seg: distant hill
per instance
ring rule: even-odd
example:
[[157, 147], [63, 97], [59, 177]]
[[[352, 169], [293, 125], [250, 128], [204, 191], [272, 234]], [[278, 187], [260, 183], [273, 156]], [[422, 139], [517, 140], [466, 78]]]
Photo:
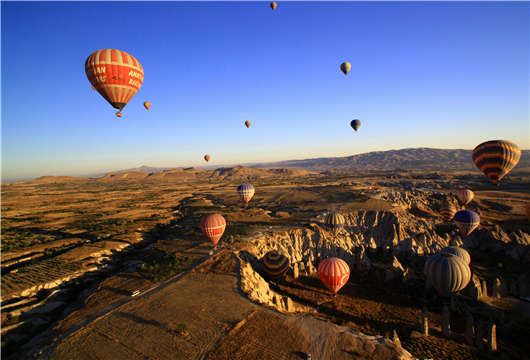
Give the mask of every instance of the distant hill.
[[211, 176], [232, 179], [266, 177], [291, 177], [302, 176], [310, 174], [310, 172], [303, 170], [282, 169], [278, 168], [270, 169], [262, 169], [254, 167], [237, 166], [235, 167], [231, 167], [219, 168], [213, 171]]
[[194, 168], [176, 168], [169, 170], [156, 172], [143, 172], [139, 171], [119, 172], [111, 172], [94, 180], [101, 181], [136, 180], [151, 180], [176, 181], [189, 179], [194, 180], [213, 178], [219, 178], [229, 180], [239, 180], [272, 177], [292, 177], [308, 175], [310, 172], [304, 170], [282, 169], [265, 169], [242, 166], [236, 166], [234, 167], [225, 167], [212, 170], [206, 170]]
[[[417, 170], [478, 171], [472, 160], [472, 150], [455, 149], [411, 148], [406, 149], [385, 151], [377, 151], [345, 157], [321, 158], [298, 160], [292, 160], [270, 163], [264, 163], [253, 165], [253, 167], [260, 168], [280, 168], [301, 169], [315, 171], [321, 171], [338, 170], [342, 171], [361, 170]], [[530, 167], [530, 150], [523, 150], [520, 162], [516, 168]]]
[[87, 181], [87, 179], [82, 177], [64, 176], [42, 176], [32, 181], [35, 181], [41, 183], [63, 183], [75, 181]]
[[[214, 169], [184, 168], [162, 168], [143, 166], [136, 168], [110, 172], [91, 177], [91, 180], [101, 181], [130, 180], [161, 180], [166, 181], [195, 180], [213, 178], [241, 180], [264, 177], [292, 177], [308, 175], [312, 172], [375, 170], [459, 171], [471, 171], [478, 172], [471, 158], [472, 150], [420, 148], [408, 148], [397, 150], [371, 152], [345, 157], [334, 157], [284, 161], [269, 163], [248, 164]], [[34, 180], [43, 183], [76, 181], [89, 180], [85, 177], [53, 176], [44, 176]], [[520, 162], [514, 170], [530, 172], [530, 150], [523, 150]]]
[[132, 172], [155, 173], [170, 170], [175, 168], [163, 167], [152, 167], [144, 165], [141, 166], [136, 168], [127, 169], [116, 171], [114, 172], [119, 174], [121, 173]]

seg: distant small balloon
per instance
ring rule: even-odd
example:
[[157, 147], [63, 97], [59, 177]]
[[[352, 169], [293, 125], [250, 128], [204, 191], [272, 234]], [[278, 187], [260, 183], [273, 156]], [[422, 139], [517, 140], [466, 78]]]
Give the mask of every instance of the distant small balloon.
[[325, 217], [324, 224], [327, 229], [331, 231], [336, 235], [340, 229], [344, 227], [345, 223], [345, 219], [344, 218], [340, 213], [336, 212], [331, 212]]
[[245, 204], [246, 205], [248, 205], [248, 203], [252, 198], [254, 196], [255, 190], [254, 186], [250, 184], [244, 184], [238, 186], [237, 191], [241, 199]]
[[151, 105], [152, 104], [148, 101], [145, 101], [144, 103], [144, 107], [148, 110], [150, 109]]
[[287, 257], [279, 253], [275, 250], [266, 253], [264, 257], [261, 260], [264, 272], [270, 278], [274, 280], [279, 280], [283, 278], [288, 270], [290, 265], [289, 260]]
[[271, 2], [270, 5], [271, 9], [274, 10], [276, 9], [277, 5], [277, 3], [275, 2]]
[[116, 116], [121, 118], [122, 116], [121, 112], [117, 112], [116, 115]]
[[462, 232], [466, 236], [470, 234], [477, 228], [480, 223], [480, 218], [478, 214], [472, 211], [468, 210], [462, 210], [455, 213], [454, 220]]
[[352, 128], [356, 131], [360, 128], [361, 124], [360, 120], [356, 119], [355, 119], [353, 120], [352, 120], [350, 124]]
[[339, 258], [331, 257], [333, 258], [327, 258], [320, 263], [318, 267], [318, 275], [322, 283], [335, 295], [347, 282], [349, 278], [350, 274], [350, 270], [348, 264], [343, 260]]
[[440, 210], [440, 213], [445, 220], [447, 221], [451, 221], [453, 218], [457, 210], [456, 210], [455, 206], [450, 203], [447, 203], [443, 204]]
[[347, 75], [347, 74], [350, 70], [351, 68], [351, 64], [349, 62], [345, 62], [341, 64], [340, 68], [342, 72], [346, 75]]
[[210, 155], [208, 155], [208, 154], [204, 156], [205, 161], [207, 161], [207, 163], [210, 159], [211, 158]]
[[246, 120], [245, 123], [246, 127], [249, 128], [250, 128], [251, 124], [252, 123], [248, 120]]
[[222, 236], [225, 230], [226, 226], [226, 221], [222, 215], [218, 214], [212, 214], [203, 216], [200, 223], [200, 227], [204, 235], [215, 245], [216, 245]]
[[467, 189], [465, 190], [460, 190], [457, 192], [457, 196], [463, 205], [467, 205], [470, 201], [471, 202], [474, 197], [474, 192], [468, 189]]

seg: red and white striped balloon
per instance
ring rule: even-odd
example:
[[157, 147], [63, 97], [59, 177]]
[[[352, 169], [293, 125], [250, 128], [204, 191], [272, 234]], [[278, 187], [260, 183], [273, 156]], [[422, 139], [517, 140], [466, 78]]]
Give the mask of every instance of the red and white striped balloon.
[[222, 236], [226, 227], [226, 222], [223, 216], [216, 214], [212, 214], [206, 215], [201, 219], [200, 227], [205, 236], [215, 245], [216, 245]]
[[142, 66], [136, 58], [129, 54], [123, 51], [115, 49], [102, 49], [92, 53], [86, 60], [85, 65], [85, 71], [88, 79], [96, 90], [115, 108], [121, 111], [138, 91], [143, 83], [144, 75]]
[[462, 203], [464, 205], [469, 204], [467, 203], [471, 202], [474, 197], [474, 192], [468, 189], [467, 189], [465, 190], [459, 190], [457, 193], [457, 195], [459, 199]]
[[318, 268], [318, 275], [323, 284], [335, 295], [347, 282], [350, 274], [350, 270], [348, 264], [344, 260], [337, 258], [333, 257], [325, 259], [321, 262]]

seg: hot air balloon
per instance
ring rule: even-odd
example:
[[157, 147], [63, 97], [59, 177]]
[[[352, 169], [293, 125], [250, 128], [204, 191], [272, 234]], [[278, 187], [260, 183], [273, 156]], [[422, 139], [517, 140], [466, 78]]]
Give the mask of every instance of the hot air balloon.
[[92, 85], [92, 89], [95, 90], [97, 89]]
[[122, 116], [121, 112], [116, 112], [116, 116], [121, 118]]
[[246, 127], [249, 128], [250, 128], [251, 124], [252, 123], [248, 120], [246, 120], [245, 123]]
[[285, 256], [273, 250], [266, 253], [264, 257], [261, 260], [264, 271], [269, 278], [275, 280], [279, 280], [284, 277], [290, 266], [289, 259]]
[[464, 235], [468, 235], [472, 233], [475, 228], [480, 224], [480, 218], [478, 214], [472, 211], [468, 210], [459, 210], [455, 215], [453, 219]]
[[344, 227], [345, 221], [344, 217], [340, 214], [337, 212], [332, 212], [327, 215], [324, 222], [325, 227], [336, 234], [337, 234], [340, 229]]
[[150, 109], [151, 105], [152, 104], [148, 101], [145, 101], [144, 103], [144, 107], [148, 110]]
[[131, 55], [123, 51], [114, 49], [103, 49], [93, 52], [87, 59], [85, 63], [85, 71], [89, 81], [106, 100], [115, 108], [121, 111], [141, 87], [144, 76], [143, 69], [140, 63]]
[[349, 62], [345, 62], [341, 64], [340, 68], [342, 72], [346, 75], [347, 75], [347, 74], [350, 70], [351, 68], [351, 64]]
[[211, 158], [210, 155], [206, 154], [204, 157], [204, 158], [207, 163], [210, 159]]
[[275, 2], [271, 2], [270, 5], [271, 9], [274, 10], [275, 10], [276, 6], [277, 8], [277, 3]]
[[237, 191], [242, 201], [243, 201], [246, 206], [253, 196], [255, 192], [255, 189], [253, 185], [249, 184], [238, 185]]
[[446, 221], [451, 221], [453, 218], [456, 212], [456, 210], [455, 206], [448, 202], [441, 206], [440, 213], [442, 216]]
[[521, 156], [521, 151], [515, 143], [504, 140], [494, 140], [485, 142], [479, 145], [473, 150], [472, 157], [473, 160], [478, 169], [483, 172], [495, 185], [518, 164]]
[[223, 216], [216, 214], [209, 214], [211, 215], [206, 215], [202, 218], [200, 223], [200, 227], [205, 236], [215, 245], [217, 244], [219, 240], [222, 236], [226, 227], [226, 222]]
[[356, 131], [360, 128], [361, 124], [360, 120], [356, 119], [355, 119], [353, 120], [352, 120], [350, 124], [352, 128]]
[[425, 264], [424, 271], [426, 277], [428, 281], [436, 290], [440, 296], [448, 297], [452, 294], [457, 292], [465, 288], [471, 279], [471, 271], [469, 267], [459, 256], [449, 255], [444, 255], [440, 253], [436, 253], [428, 258]]
[[350, 270], [348, 264], [343, 260], [338, 258], [332, 257], [324, 260], [319, 264], [318, 271], [318, 275], [323, 284], [334, 294], [335, 294], [345, 285], [349, 278]]
[[474, 198], [474, 194], [472, 190], [467, 189], [465, 190], [460, 190], [457, 192], [457, 196], [463, 205], [466, 205]]
[[469, 252], [464, 249], [460, 247], [452, 246], [448, 247], [446, 247], [441, 250], [441, 254], [445, 255], [447, 256], [452, 255], [460, 257], [462, 261], [463, 261], [468, 265], [470, 264], [470, 260], [471, 260]]

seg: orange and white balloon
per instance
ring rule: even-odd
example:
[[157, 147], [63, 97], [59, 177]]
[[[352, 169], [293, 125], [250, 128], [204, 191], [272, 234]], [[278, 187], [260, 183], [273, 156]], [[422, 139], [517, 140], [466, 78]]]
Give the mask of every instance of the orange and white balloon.
[[204, 235], [215, 245], [216, 245], [222, 236], [225, 230], [226, 226], [226, 221], [222, 215], [218, 214], [211, 214], [209, 215], [205, 215], [201, 220], [200, 227]]
[[139, 61], [131, 55], [123, 51], [115, 49], [104, 49], [93, 52], [86, 60], [85, 65], [85, 71], [88, 79], [95, 89], [115, 108], [121, 111], [137, 92], [143, 83], [144, 75], [143, 69]]
[[343, 260], [338, 258], [332, 257], [324, 260], [319, 264], [318, 271], [318, 275], [323, 284], [335, 295], [347, 282], [350, 274], [350, 270], [348, 264]]

